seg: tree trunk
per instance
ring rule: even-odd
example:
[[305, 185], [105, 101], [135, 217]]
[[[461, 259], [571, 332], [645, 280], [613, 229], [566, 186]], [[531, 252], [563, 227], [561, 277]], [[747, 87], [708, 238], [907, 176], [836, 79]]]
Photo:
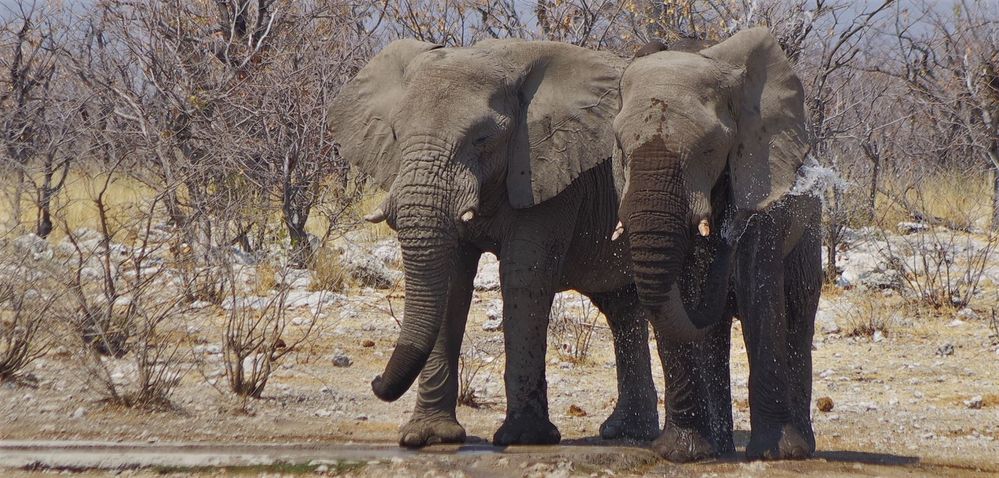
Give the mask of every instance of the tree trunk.
[[[992, 215], [990, 227], [990, 231], [995, 232], [999, 231], [999, 164], [993, 168], [993, 196]], [[999, 152], [993, 152], [995, 156], [999, 157]]]

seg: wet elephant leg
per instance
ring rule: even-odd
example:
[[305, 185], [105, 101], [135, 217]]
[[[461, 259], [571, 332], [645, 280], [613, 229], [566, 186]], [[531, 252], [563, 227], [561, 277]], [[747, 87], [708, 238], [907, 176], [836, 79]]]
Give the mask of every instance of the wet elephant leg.
[[734, 453], [732, 406], [730, 379], [731, 324], [735, 303], [731, 300], [730, 307], [725, 313], [725, 319], [712, 330], [700, 346], [701, 350], [702, 370], [701, 376], [705, 387], [708, 412], [710, 440], [718, 454]]
[[[498, 445], [523, 444], [554, 444], [560, 441], [561, 435], [549, 417], [545, 364], [548, 322], [560, 267], [559, 257], [564, 257], [565, 245], [550, 240], [532, 238], [508, 241], [502, 245], [500, 262], [501, 284], [504, 306], [504, 330], [506, 367], [504, 375], [507, 401], [507, 412], [504, 422], [494, 435], [493, 442]], [[543, 235], [537, 237], [553, 237]]]
[[593, 294], [588, 296], [605, 316], [613, 336], [617, 374], [618, 399], [614, 411], [600, 427], [601, 437], [605, 439], [629, 438], [640, 440], [653, 440], [659, 433], [659, 419], [657, 409], [657, 396], [651, 372], [651, 359], [649, 351], [648, 323], [639, 305], [635, 289], [633, 285], [614, 292]]
[[814, 332], [814, 320], [818, 305], [821, 287], [821, 239], [816, 231], [808, 231], [785, 261], [785, 295], [787, 300], [788, 332], [787, 340], [788, 354], [788, 365], [790, 369], [789, 393], [792, 423], [806, 441], [808, 454], [814, 453], [815, 447], [815, 439], [810, 416], [812, 383], [812, 344]]
[[420, 376], [416, 405], [409, 421], [400, 428], [399, 437], [400, 446], [415, 447], [438, 443], [456, 443], [465, 441], [466, 432], [456, 419], [456, 406], [458, 390], [458, 361], [473, 289], [473, 282], [481, 252], [467, 245], [459, 251], [460, 257], [457, 261], [448, 292], [447, 316], [438, 336], [436, 344]]
[[660, 436], [653, 442], [652, 449], [668, 460], [681, 463], [705, 459], [717, 454], [710, 440], [709, 420], [706, 397], [707, 392], [701, 376], [701, 369], [699, 343], [673, 343], [662, 334], [669, 332], [656, 329], [656, 339], [665, 379], [665, 410], [666, 416], [664, 428]]
[[751, 437], [745, 453], [749, 459], [774, 459], [801, 458], [807, 456], [809, 448], [806, 438], [799, 433], [791, 423], [789, 386], [790, 378], [787, 341], [788, 336], [782, 250], [782, 244], [773, 238], [781, 237], [772, 217], [760, 213], [752, 218], [740, 241], [736, 279], [739, 311], [749, 362], [749, 396], [751, 420]]

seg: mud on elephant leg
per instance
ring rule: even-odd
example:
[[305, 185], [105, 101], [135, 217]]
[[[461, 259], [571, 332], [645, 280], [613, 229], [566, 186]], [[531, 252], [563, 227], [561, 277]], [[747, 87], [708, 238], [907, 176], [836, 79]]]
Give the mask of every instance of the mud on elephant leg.
[[458, 443], [466, 441], [466, 431], [456, 419], [456, 409], [458, 389], [458, 360], [473, 288], [472, 284], [481, 252], [467, 247], [460, 254], [448, 293], [447, 316], [439, 334], [432, 353], [420, 376], [416, 405], [409, 421], [399, 429], [399, 444], [408, 447], [418, 447], [440, 443]]
[[612, 332], [616, 363], [618, 400], [614, 410], [600, 427], [600, 436], [605, 439], [627, 438], [646, 441], [654, 439], [659, 433], [659, 418], [657, 408], [657, 396], [651, 372], [651, 359], [648, 348], [648, 324], [639, 305], [634, 285], [614, 292], [593, 294], [588, 296], [605, 316]]
[[504, 304], [504, 333], [506, 366], [504, 375], [507, 401], [506, 419], [494, 435], [493, 442], [497, 445], [524, 444], [557, 444], [562, 436], [549, 418], [545, 362], [549, 316], [554, 296], [554, 278], [558, 272], [558, 265], [553, 258], [558, 256], [539, 251], [531, 252], [536, 246], [533, 242], [506, 244], [502, 252], [518, 251], [500, 258], [501, 282]]
[[660, 356], [663, 366], [666, 385], [665, 401], [666, 417], [663, 433], [653, 442], [652, 449], [668, 460], [681, 463], [695, 461], [717, 456], [717, 452], [710, 439], [710, 418], [705, 399], [707, 391], [700, 374], [698, 345], [694, 343], [674, 343], [658, 333], [656, 337]]

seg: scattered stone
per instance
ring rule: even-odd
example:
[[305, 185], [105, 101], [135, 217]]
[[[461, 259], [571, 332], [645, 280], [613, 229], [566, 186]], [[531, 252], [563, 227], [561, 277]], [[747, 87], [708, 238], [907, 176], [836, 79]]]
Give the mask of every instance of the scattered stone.
[[386, 266], [385, 262], [372, 254], [370, 250], [366, 249], [359, 244], [348, 242], [339, 249], [341, 264], [351, 277], [361, 285], [384, 289], [390, 288], [404, 277], [401, 272], [393, 270]]
[[924, 232], [930, 229], [930, 227], [928, 224], [920, 222], [900, 222], [897, 226], [898, 232], [904, 235], [922, 232]]
[[315, 472], [318, 473], [325, 473], [329, 471], [329, 467], [326, 465], [319, 465], [319, 466], [315, 468]]
[[964, 401], [965, 406], [969, 409], [976, 410], [982, 409], [984, 405], [984, 400], [981, 395], [977, 395], [968, 400]]
[[494, 299], [486, 306], [485, 315], [486, 313], [487, 320], [483, 323], [482, 328], [485, 331], [498, 331], [502, 329], [502, 322], [503, 318], [502, 307], [503, 309], [502, 301], [498, 299]]
[[943, 357], [954, 355], [955, 349], [953, 345], [949, 343], [945, 343], [936, 349], [936, 355], [941, 356], [945, 356]]
[[569, 406], [567, 414], [574, 417], [583, 417], [587, 416], [587, 412], [577, 405], [573, 404]]
[[877, 343], [882, 342], [885, 338], [885, 337], [881, 330], [875, 330], [872, 338], [873, 342]]
[[87, 410], [83, 407], [79, 407], [72, 413], [71, 418], [75, 419], [79, 419], [84, 417], [87, 413]]
[[955, 316], [957, 320], [958, 319], [964, 321], [971, 321], [979, 319], [979, 315], [971, 308], [965, 307], [958, 311]]
[[334, 352], [332, 359], [332, 362], [335, 367], [339, 367], [343, 368], [352, 366], [352, 361], [350, 357], [340, 350]]
[[374, 341], [369, 339], [366, 339], [362, 341], [362, 347], [369, 348], [376, 346]]
[[30, 255], [33, 260], [51, 259], [53, 255], [49, 245], [46, 240], [33, 233], [29, 233], [19, 237], [13, 241], [14, 249], [17, 253], [24, 255]]
[[489, 319], [484, 322], [482, 326], [482, 330], [491, 332], [498, 331], [502, 329], [502, 318], [496, 319]]
[[951, 327], [957, 327], [961, 326], [965, 324], [965, 322], [960, 319], [954, 319], [946, 326]]
[[834, 406], [833, 400], [829, 397], [819, 397], [816, 402], [817, 409], [822, 412], [829, 412], [833, 410]]
[[323, 418], [329, 417], [333, 414], [329, 410], [323, 409], [321, 409], [314, 412], [315, 416]]
[[834, 371], [831, 369], [826, 369], [819, 374], [819, 378], [826, 379], [834, 375]]

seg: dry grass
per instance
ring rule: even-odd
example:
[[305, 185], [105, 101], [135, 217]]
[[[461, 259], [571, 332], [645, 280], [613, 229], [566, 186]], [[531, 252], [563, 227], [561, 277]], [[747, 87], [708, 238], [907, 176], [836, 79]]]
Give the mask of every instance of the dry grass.
[[350, 277], [342, 265], [339, 252], [333, 247], [325, 246], [314, 252], [313, 258], [310, 268], [312, 272], [312, 281], [309, 285], [308, 289], [313, 292], [318, 291], [324, 291], [339, 292], [347, 289], [350, 285]]
[[[881, 188], [905, 200], [925, 213], [965, 227], [986, 228], [990, 222], [992, 202], [992, 179], [990, 175], [983, 174], [979, 171], [968, 172], [962, 171], [933, 173], [912, 185], [900, 180], [889, 179]], [[880, 192], [876, 200], [876, 218], [887, 224], [912, 221], [911, 214], [895, 200]]]
[[268, 296], [274, 290], [278, 283], [277, 271], [273, 265], [267, 262], [263, 262], [255, 267], [253, 287], [253, 293], [259, 296]]
[[[76, 171], [70, 173], [62, 190], [53, 198], [52, 211], [54, 217], [60, 221], [65, 220], [72, 230], [81, 227], [99, 229], [99, 215], [94, 201], [107, 176]], [[122, 224], [130, 223], [137, 213], [137, 208], [154, 196], [155, 191], [138, 181], [124, 176], [114, 176], [110, 183], [104, 198], [111, 222]], [[25, 224], [35, 224], [37, 209], [34, 196], [29, 191], [21, 200], [21, 214], [20, 223]], [[14, 185], [0, 179], [0, 188], [8, 198], [13, 195]], [[65, 234], [61, 227], [55, 227], [51, 236], [56, 239], [61, 239]], [[12, 211], [3, 211], [0, 215], [0, 221], [9, 221], [15, 219], [9, 216]], [[6, 203], [3, 209], [7, 209]]]
[[899, 319], [896, 307], [887, 307], [885, 296], [875, 293], [863, 293], [856, 296], [849, 307], [845, 311], [846, 326], [844, 330], [844, 335], [852, 337], [873, 337], [877, 331], [886, 336], [893, 333]]

